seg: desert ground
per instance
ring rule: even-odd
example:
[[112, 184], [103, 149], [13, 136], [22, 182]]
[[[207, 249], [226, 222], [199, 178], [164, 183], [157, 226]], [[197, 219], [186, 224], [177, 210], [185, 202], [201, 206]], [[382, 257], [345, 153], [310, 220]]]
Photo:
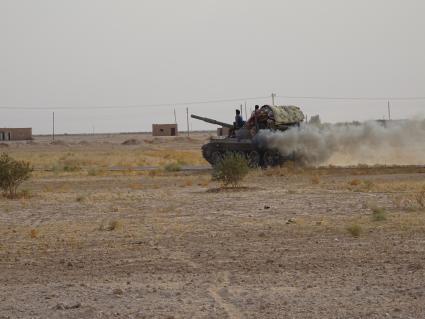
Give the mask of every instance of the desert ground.
[[209, 133], [198, 133], [189, 137], [153, 138], [147, 134], [59, 135], [53, 143], [48, 136], [37, 136], [31, 142], [11, 142], [0, 145], [0, 152], [6, 152], [16, 159], [31, 161], [35, 169], [31, 178], [22, 185], [20, 199], [0, 198], [0, 318], [311, 318], [425, 318], [425, 167], [409, 166], [299, 167], [290, 163], [279, 168], [252, 170], [238, 189], [223, 188], [211, 178], [211, 170], [202, 157], [199, 147], [208, 140]]

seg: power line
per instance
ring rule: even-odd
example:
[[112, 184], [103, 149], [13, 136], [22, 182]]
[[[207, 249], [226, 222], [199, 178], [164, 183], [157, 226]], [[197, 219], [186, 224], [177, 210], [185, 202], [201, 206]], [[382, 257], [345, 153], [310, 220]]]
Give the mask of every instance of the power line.
[[[98, 105], [90, 106], [33, 106], [22, 106], [0, 105], [0, 109], [5, 110], [84, 110], [107, 109], [134, 109], [141, 108], [164, 107], [200, 105], [219, 103], [239, 102], [244, 101], [269, 99], [271, 96], [263, 96], [259, 97], [246, 97], [223, 99], [216, 99], [173, 103], [144, 104], [134, 105], [106, 105], [102, 106]], [[320, 96], [288, 96], [275, 94], [274, 96], [282, 99], [309, 100], [338, 101], [420, 101], [425, 100], [425, 97], [418, 96], [416, 97], [347, 97], [338, 96], [340, 97]]]
[[357, 101], [416, 101], [425, 100], [425, 97], [337, 97], [315, 96], [289, 96], [277, 95], [277, 97], [282, 98], [290, 99], [311, 100], [326, 100]]
[[259, 100], [268, 99], [270, 96], [264, 96], [262, 97], [247, 97], [239, 98], [223, 99], [205, 100], [185, 102], [173, 103], [146, 104], [134, 105], [125, 105], [117, 106], [119, 105], [111, 106], [113, 105], [105, 106], [48, 106], [44, 107], [40, 106], [9, 106], [11, 105], [0, 106], [0, 109], [19, 110], [70, 110], [84, 109], [82, 110], [91, 109], [113, 109], [136, 108], [161, 107], [184, 106], [195, 105], [212, 104], [216, 103], [237, 102], [251, 100]]

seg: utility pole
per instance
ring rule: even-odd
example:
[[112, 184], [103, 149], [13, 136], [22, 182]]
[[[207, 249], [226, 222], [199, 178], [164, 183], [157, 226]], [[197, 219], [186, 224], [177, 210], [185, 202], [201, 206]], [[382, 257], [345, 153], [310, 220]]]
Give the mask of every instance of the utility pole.
[[52, 122], [53, 120], [52, 131], [52, 138], [54, 142], [55, 138], [55, 114], [53, 111], [53, 115]]
[[276, 94], [274, 93], [271, 94], [272, 102], [272, 106], [275, 106], [275, 100]]
[[187, 133], [188, 137], [190, 135], [189, 120], [189, 114], [188, 107], [186, 108], [187, 118]]
[[245, 100], [245, 119], [248, 120], [247, 109], [247, 103]]
[[391, 107], [389, 99], [388, 101], [388, 105], [387, 103], [388, 111], [388, 120], [391, 120]]
[[242, 118], [243, 118], [243, 106], [244, 105], [240, 104], [240, 110]]
[[174, 107], [174, 114], [175, 124], [177, 124], [176, 114], [176, 110]]

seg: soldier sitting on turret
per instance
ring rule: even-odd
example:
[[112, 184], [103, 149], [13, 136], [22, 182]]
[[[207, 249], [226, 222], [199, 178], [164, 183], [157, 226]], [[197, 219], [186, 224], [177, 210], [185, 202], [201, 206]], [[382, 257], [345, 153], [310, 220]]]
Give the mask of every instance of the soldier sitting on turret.
[[242, 117], [241, 114], [240, 110], [237, 109], [236, 111], [235, 122], [235, 128], [237, 129], [242, 128], [245, 124], [245, 122]]
[[251, 117], [254, 117], [258, 115], [259, 113], [259, 105], [255, 105], [255, 108], [251, 115]]

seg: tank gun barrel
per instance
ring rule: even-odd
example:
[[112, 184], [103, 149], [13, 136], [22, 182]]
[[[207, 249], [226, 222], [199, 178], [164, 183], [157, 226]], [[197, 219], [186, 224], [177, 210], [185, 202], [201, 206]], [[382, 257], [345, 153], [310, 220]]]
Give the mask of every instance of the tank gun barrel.
[[232, 128], [235, 127], [231, 124], [226, 123], [218, 121], [217, 121], [213, 119], [202, 117], [195, 115], [191, 114], [191, 118], [197, 119], [208, 123], [217, 125], [228, 128]]

